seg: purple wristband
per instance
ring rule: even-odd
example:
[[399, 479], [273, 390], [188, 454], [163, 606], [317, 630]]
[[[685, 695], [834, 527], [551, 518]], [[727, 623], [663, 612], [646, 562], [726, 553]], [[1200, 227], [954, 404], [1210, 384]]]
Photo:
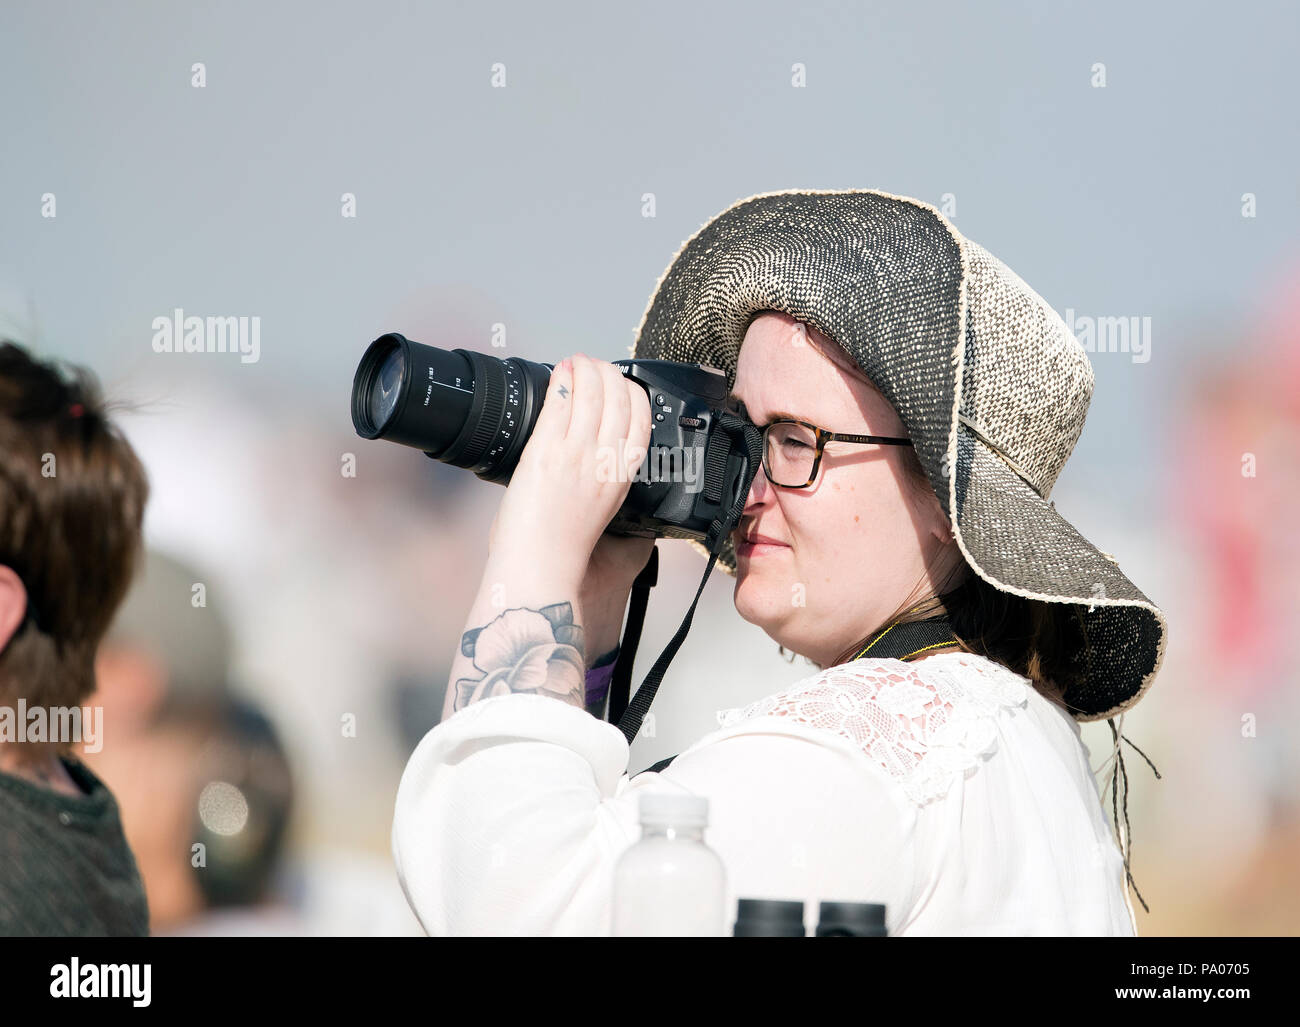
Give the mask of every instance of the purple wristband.
[[585, 677], [585, 703], [589, 706], [595, 703], [603, 703], [607, 695], [617, 661], [617, 657], [614, 660], [603, 666], [593, 668], [587, 671]]

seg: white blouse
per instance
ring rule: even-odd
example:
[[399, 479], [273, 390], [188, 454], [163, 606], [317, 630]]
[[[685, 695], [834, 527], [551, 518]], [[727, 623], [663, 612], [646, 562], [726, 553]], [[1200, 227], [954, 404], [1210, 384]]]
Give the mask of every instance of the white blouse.
[[1079, 726], [1063, 709], [1038, 693], [1027, 679], [983, 657], [955, 651], [911, 663], [872, 657], [822, 671], [748, 707], [718, 712], [719, 728], [699, 739], [660, 773], [627, 774], [629, 745], [619, 729], [572, 705], [543, 695], [513, 694], [480, 700], [443, 721], [424, 737], [405, 768], [396, 801], [392, 844], [399, 878], [413, 911], [430, 935], [609, 935], [614, 865], [625, 848], [639, 839], [638, 802], [642, 792], [689, 792], [709, 798], [707, 842], [725, 862], [730, 925], [738, 897], [803, 900], [810, 929], [820, 901], [884, 902], [889, 935], [1135, 935], [1122, 858], [1106, 820]]

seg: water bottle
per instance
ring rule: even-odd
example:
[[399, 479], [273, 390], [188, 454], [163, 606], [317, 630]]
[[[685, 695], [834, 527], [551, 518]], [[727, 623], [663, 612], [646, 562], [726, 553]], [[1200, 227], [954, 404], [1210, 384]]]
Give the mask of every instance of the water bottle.
[[885, 915], [886, 907], [882, 904], [847, 902], [820, 902], [819, 907], [819, 917], [815, 937], [887, 937]]
[[612, 933], [616, 936], [725, 936], [725, 871], [720, 857], [702, 840], [708, 817], [708, 800], [701, 796], [678, 794], [642, 794], [639, 804], [642, 838], [623, 853], [615, 867], [614, 877]]

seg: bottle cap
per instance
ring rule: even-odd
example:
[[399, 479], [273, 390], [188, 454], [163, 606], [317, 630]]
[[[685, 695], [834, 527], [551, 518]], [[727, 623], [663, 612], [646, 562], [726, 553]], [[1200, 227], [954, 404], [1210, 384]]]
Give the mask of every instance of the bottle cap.
[[655, 793], [641, 795], [639, 804], [641, 825], [693, 827], [705, 827], [708, 822], [708, 798], [701, 796], [688, 794]]
[[849, 937], [853, 936], [882, 937], [886, 935], [885, 904], [845, 902], [820, 902], [818, 924], [815, 937]]
[[737, 917], [733, 932], [734, 937], [780, 936], [791, 937], [806, 937], [804, 922], [804, 903], [799, 901], [740, 898], [737, 904]]

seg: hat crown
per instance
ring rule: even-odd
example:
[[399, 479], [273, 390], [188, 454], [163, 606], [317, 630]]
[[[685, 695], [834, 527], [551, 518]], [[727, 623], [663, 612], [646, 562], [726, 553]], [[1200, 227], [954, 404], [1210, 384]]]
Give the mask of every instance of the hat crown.
[[692, 359], [733, 370], [747, 327], [758, 312], [775, 309], [817, 329], [845, 349], [897, 412], [938, 495], [947, 495], [947, 456], [955, 406], [960, 451], [963, 431], [981, 439], [1042, 497], [1047, 499], [1081, 434], [1094, 387], [1094, 373], [1086, 352], [1057, 312], [1017, 274], [980, 245], [964, 237], [941, 213], [927, 203], [874, 190], [786, 190], [756, 195], [731, 206], [685, 242], [669, 268], [693, 267], [674, 279], [666, 271], [646, 311], [632, 354]]
[[967, 277], [967, 325], [962, 367], [960, 413], [970, 420], [985, 442], [998, 450], [1042, 497], [1047, 498], [1081, 434], [1096, 380], [1086, 352], [1056, 311], [1008, 267], [977, 243], [963, 238]]

